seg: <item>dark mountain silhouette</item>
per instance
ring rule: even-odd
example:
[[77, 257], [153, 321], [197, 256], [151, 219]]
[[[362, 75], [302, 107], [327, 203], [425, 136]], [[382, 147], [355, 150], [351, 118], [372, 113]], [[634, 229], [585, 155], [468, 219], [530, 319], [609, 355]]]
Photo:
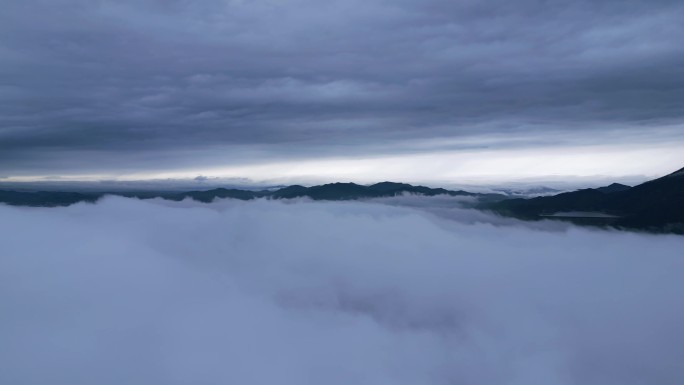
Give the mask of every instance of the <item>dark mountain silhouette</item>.
[[274, 192], [270, 195], [274, 198], [280, 199], [281, 198], [291, 198], [305, 196], [308, 188], [300, 185], [293, 185], [291, 186], [285, 187]]
[[272, 196], [278, 198], [293, 198], [306, 196], [316, 200], [340, 200], [366, 198], [394, 196], [399, 194], [410, 193], [431, 196], [439, 195], [464, 196], [474, 196], [479, 194], [470, 193], [463, 191], [454, 191], [441, 188], [431, 188], [423, 186], [414, 186], [409, 184], [389, 182], [383, 182], [368, 186], [359, 185], [354, 183], [336, 183], [328, 184], [306, 188], [302, 186], [290, 186], [272, 193]]
[[603, 193], [611, 193], [624, 191], [629, 189], [632, 187], [623, 184], [617, 183], [612, 183], [611, 185], [598, 188], [595, 189]]
[[295, 188], [287, 188], [279, 190], [273, 195], [277, 198], [286, 198], [309, 197], [315, 200], [342, 200], [355, 199], [374, 196], [371, 190], [366, 186], [358, 185], [354, 183], [334, 183], [304, 188], [301, 186], [295, 186]]
[[244, 200], [249, 200], [258, 198], [287, 199], [303, 197], [308, 197], [315, 200], [348, 200], [366, 198], [388, 197], [407, 193], [431, 196], [439, 195], [462, 196], [478, 196], [488, 200], [503, 199], [503, 196], [496, 194], [476, 194], [463, 191], [454, 191], [441, 188], [432, 188], [407, 184], [390, 182], [383, 182], [369, 186], [365, 186], [352, 183], [334, 183], [309, 187], [297, 185], [288, 186], [275, 191], [263, 190], [259, 191], [219, 188], [204, 191], [174, 192], [110, 192], [88, 193], [43, 191], [39, 192], [13, 191], [0, 191], [0, 203], [25, 206], [64, 206], [80, 202], [94, 202], [105, 195], [113, 195], [143, 199], [160, 198], [177, 201], [189, 198], [202, 202], [210, 202], [217, 198], [230, 198]]
[[13, 191], [6, 191], [0, 190], [0, 203], [4, 203], [12, 205], [29, 206], [66, 206], [80, 202], [95, 202], [103, 195], [99, 193], [58, 192], [50, 191], [52, 192], [39, 191], [35, 192]]
[[233, 189], [218, 188], [213, 190], [203, 191], [195, 191], [178, 194], [181, 200], [187, 197], [189, 197], [197, 201], [208, 203], [217, 198], [230, 198], [244, 200], [249, 200], [265, 196], [269, 193], [266, 191], [256, 191]]
[[548, 197], [541, 197], [529, 199], [512, 199], [481, 206], [492, 210], [503, 215], [516, 217], [524, 219], [540, 219], [549, 215], [565, 212], [581, 212], [604, 213], [619, 218], [606, 220], [613, 226], [646, 230], [684, 233], [684, 168], [671, 174], [633, 187], [615, 184], [600, 189], [584, 189]]
[[441, 188], [430, 188], [423, 186], [414, 186], [402, 183], [386, 182], [381, 182], [368, 187], [369, 189], [378, 194], [391, 194], [393, 195], [405, 192], [430, 196], [440, 195], [461, 196], [475, 196], [479, 194], [472, 193], [461, 190], [455, 191], [448, 190]]
[[203, 191], [175, 192], [101, 192], [95, 193], [43, 191], [34, 192], [22, 191], [0, 191], [0, 203], [25, 206], [65, 206], [80, 202], [94, 202], [106, 195], [115, 195], [143, 199], [160, 198], [178, 201], [189, 198], [202, 202], [210, 202], [218, 198], [229, 198], [247, 200], [259, 198], [276, 199], [287, 199], [305, 197], [315, 200], [350, 200], [368, 198], [389, 197], [407, 193], [428, 196], [442, 195], [472, 197], [477, 198], [476, 207], [496, 212], [501, 215], [530, 220], [553, 218], [573, 221], [580, 224], [607, 225], [650, 231], [684, 233], [684, 168], [669, 175], [632, 187], [616, 183], [596, 189], [585, 189], [548, 196], [525, 199], [520, 198], [512, 199], [500, 194], [480, 194], [390, 182], [383, 182], [367, 186], [350, 183], [334, 183], [309, 187], [294, 185], [272, 191], [266, 190], [258, 191], [220, 188]]

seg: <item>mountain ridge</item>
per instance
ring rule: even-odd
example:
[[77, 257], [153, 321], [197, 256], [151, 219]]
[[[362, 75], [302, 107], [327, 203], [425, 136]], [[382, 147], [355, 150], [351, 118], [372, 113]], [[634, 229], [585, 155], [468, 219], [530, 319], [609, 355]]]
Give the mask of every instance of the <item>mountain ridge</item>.
[[618, 217], [610, 221], [610, 225], [627, 228], [646, 230], [684, 233], [684, 168], [670, 174], [643, 183], [633, 187], [623, 187], [611, 185], [604, 188], [579, 190], [546, 197], [540, 197], [529, 199], [511, 199], [480, 206], [480, 208], [487, 209], [504, 216], [508, 216], [531, 220], [543, 219], [549, 215], [561, 212], [598, 212]]
[[[472, 208], [490, 211], [500, 215], [527, 220], [537, 220], [562, 217], [580, 224], [603, 225], [631, 229], [684, 234], [684, 168], [664, 176], [648, 181], [633, 187], [617, 183], [597, 188], [589, 188], [547, 196], [540, 196], [532, 198], [519, 198], [498, 194], [474, 193], [462, 190], [451, 190], [386, 181], [368, 185], [361, 185], [349, 182], [339, 182], [312, 186], [292, 185], [273, 190], [246, 190], [220, 187], [215, 189], [180, 192], [149, 191], [141, 192], [114, 192], [22, 191], [0, 190], [0, 203], [21, 206], [66, 206], [80, 202], [94, 203], [106, 195], [110, 195], [144, 199], [160, 198], [175, 201], [187, 199], [208, 203], [218, 198], [249, 200], [261, 198], [270, 199], [290, 199], [306, 197], [313, 200], [350, 200], [389, 197], [405, 194], [428, 196], [445, 195], [477, 198]], [[581, 217], [581, 213], [587, 213], [586, 217]]]
[[473, 193], [461, 190], [451, 190], [386, 181], [366, 186], [350, 182], [346, 183], [339, 182], [307, 187], [299, 185], [287, 186], [273, 191], [267, 190], [246, 190], [220, 187], [208, 190], [196, 190], [184, 192], [152, 192], [148, 191], [140, 192], [74, 192], [52, 191], [26, 191], [0, 190], [0, 203], [21, 206], [65, 206], [80, 202], [94, 202], [106, 195], [120, 196], [143, 199], [161, 198], [169, 200], [178, 201], [188, 198], [201, 202], [207, 203], [219, 198], [230, 198], [244, 200], [250, 200], [259, 198], [278, 199], [289, 199], [306, 197], [316, 200], [348, 200], [368, 198], [390, 197], [406, 193], [430, 196], [440, 195], [459, 196], [475, 196], [490, 200], [504, 199], [504, 195], [494, 194], [483, 194]]

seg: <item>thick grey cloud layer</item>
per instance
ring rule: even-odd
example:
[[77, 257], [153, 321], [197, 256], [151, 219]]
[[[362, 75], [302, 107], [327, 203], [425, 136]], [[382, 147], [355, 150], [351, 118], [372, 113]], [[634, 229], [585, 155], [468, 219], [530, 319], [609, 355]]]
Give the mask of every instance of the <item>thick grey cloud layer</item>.
[[[141, 1], [5, 0], [0, 17], [0, 160], [2, 175], [51, 170], [85, 171], [206, 165], [215, 162], [250, 162], [265, 158], [311, 157], [362, 152], [395, 152], [404, 147], [390, 143], [440, 137], [470, 138], [486, 134], [530, 138], [524, 143], [551, 143], [581, 131], [582, 141], [592, 141], [616, 130], [648, 132], [656, 142], [682, 133], [662, 129], [662, 124], [682, 123], [684, 107], [684, 50], [679, 37], [684, 34], [682, 1], [541, 1], [345, 0], [335, 1], [147, 0]], [[455, 148], [473, 146], [469, 140]]]
[[[112, 198], [94, 205], [78, 205], [58, 209], [0, 207], [0, 322], [0, 383], [18, 385], [49, 384], [356, 384], [629, 385], [646, 384], [679, 385], [684, 381], [684, 335], [681, 331], [684, 315], [681, 303], [684, 238], [586, 230], [566, 226], [536, 230], [467, 211], [452, 209], [449, 220], [438, 219], [417, 210], [366, 203], [244, 202], [225, 201], [212, 204], [149, 202]], [[437, 208], [447, 203], [441, 198], [433, 202], [405, 197], [388, 203]]]

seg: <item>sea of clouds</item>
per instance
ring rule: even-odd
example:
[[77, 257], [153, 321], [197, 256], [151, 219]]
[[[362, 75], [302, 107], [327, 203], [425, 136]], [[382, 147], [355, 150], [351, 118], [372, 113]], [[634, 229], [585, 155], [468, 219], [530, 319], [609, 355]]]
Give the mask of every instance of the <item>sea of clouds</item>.
[[131, 385], [172, 384], [326, 384], [626, 385], [635, 384], [681, 385], [684, 381], [684, 305], [684, 237], [583, 229], [555, 221], [528, 224], [458, 207], [447, 198], [398, 197], [365, 202], [251, 201], [224, 200], [213, 203], [149, 201], [109, 197], [95, 204], [79, 204], [64, 208], [31, 208], [0, 206], [0, 384]]

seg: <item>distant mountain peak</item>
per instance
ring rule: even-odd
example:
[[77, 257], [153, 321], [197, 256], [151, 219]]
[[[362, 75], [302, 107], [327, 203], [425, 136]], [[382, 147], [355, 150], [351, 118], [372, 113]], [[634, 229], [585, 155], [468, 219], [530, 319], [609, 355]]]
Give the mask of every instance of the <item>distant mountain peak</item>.
[[611, 184], [603, 187], [597, 188], [595, 189], [603, 193], [610, 193], [619, 192], [627, 190], [631, 188], [631, 186], [626, 185], [618, 183], [613, 183]]

